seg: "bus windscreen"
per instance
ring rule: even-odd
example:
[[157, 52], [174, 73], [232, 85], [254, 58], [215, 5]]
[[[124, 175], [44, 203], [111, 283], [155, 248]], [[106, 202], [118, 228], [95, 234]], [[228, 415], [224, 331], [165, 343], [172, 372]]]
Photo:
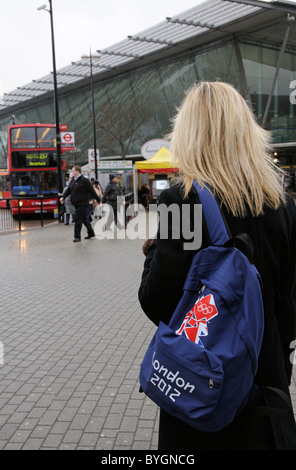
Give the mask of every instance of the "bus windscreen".
[[11, 178], [12, 196], [30, 196], [39, 195], [50, 196], [57, 195], [58, 191], [58, 177], [56, 171], [41, 171], [35, 172], [29, 171], [25, 171], [21, 172], [20, 171], [16, 172], [11, 172]]

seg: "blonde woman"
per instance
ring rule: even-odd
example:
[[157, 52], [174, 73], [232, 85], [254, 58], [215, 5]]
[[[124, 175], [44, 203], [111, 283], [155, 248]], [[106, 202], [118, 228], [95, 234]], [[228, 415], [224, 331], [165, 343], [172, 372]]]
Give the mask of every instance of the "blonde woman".
[[[175, 117], [171, 134], [171, 151], [180, 168], [181, 183], [161, 193], [159, 203], [180, 208], [179, 238], [176, 238], [176, 224], [171, 217], [168, 221], [167, 237], [160, 228], [153, 243], [146, 244], [143, 251], [146, 256], [139, 293], [139, 298], [143, 311], [156, 325], [161, 321], [168, 323], [181, 296], [184, 281], [196, 248], [192, 243], [193, 250], [184, 249], [184, 242], [188, 243], [188, 233], [193, 234], [196, 225], [194, 205], [199, 204], [198, 196], [193, 186], [194, 178], [202, 185], [207, 184], [219, 203], [233, 236], [244, 231], [251, 237], [255, 248], [255, 264], [262, 278], [264, 289], [265, 329], [256, 382], [261, 387], [278, 387], [288, 394], [292, 371], [293, 346], [296, 334], [296, 210], [294, 202], [283, 190], [272, 160], [269, 134], [257, 124], [252, 113], [239, 93], [229, 84], [218, 82], [203, 82], [190, 89]], [[281, 449], [296, 450], [296, 427], [292, 409], [288, 410], [276, 394], [262, 394], [248, 405], [242, 414], [238, 415], [230, 425], [217, 433], [204, 433], [196, 430], [160, 409], [159, 438], [159, 449], [215, 450], [222, 449], [230, 450]], [[265, 411], [271, 407], [285, 410], [280, 416], [264, 416], [254, 412], [253, 404], [263, 406]], [[201, 249], [210, 243], [203, 223]], [[183, 217], [186, 205], [191, 207], [187, 217]], [[160, 227], [162, 222], [162, 216], [160, 212]]]

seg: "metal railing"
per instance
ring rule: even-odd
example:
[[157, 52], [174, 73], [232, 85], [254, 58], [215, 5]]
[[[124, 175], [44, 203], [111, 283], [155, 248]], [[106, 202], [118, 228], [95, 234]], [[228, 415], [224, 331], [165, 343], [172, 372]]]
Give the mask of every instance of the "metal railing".
[[125, 201], [125, 205], [128, 206], [134, 203], [134, 194], [135, 193], [131, 192], [129, 193], [128, 193], [123, 196]]
[[[53, 215], [48, 213], [44, 206], [44, 199], [48, 199], [48, 197], [40, 196], [33, 196], [35, 197], [25, 196], [27, 197], [22, 197], [4, 198], [0, 199], [0, 232], [14, 230], [18, 230], [20, 231], [29, 228], [37, 227], [39, 226], [43, 227], [45, 223], [53, 220]], [[29, 208], [24, 207], [22, 202], [24, 199], [38, 201], [40, 205], [34, 214], [29, 213]], [[17, 202], [17, 213], [12, 216], [11, 203], [12, 200]], [[50, 219], [45, 217], [50, 214]]]
[[[20, 231], [28, 228], [39, 227], [37, 226], [43, 227], [47, 223], [53, 220], [55, 220], [51, 214], [49, 219], [47, 216], [49, 215], [47, 211], [44, 207], [44, 199], [49, 199], [42, 196], [37, 196], [31, 197], [28, 196], [24, 197], [17, 197], [0, 199], [0, 233], [5, 231], [16, 230]], [[40, 211], [38, 207], [38, 213], [33, 214], [29, 213], [29, 209], [22, 206], [22, 202], [25, 198], [26, 200], [30, 199], [36, 201], [40, 201]], [[132, 192], [123, 196], [125, 203], [125, 213], [129, 206], [134, 203], [134, 193]], [[12, 216], [12, 211], [10, 207], [10, 200], [18, 201], [18, 210], [16, 214]], [[61, 216], [59, 220], [63, 221], [63, 216]], [[125, 220], [129, 220], [131, 216], [125, 218]], [[59, 215], [57, 214], [56, 220], [58, 220]], [[26, 208], [28, 212], [26, 214]]]

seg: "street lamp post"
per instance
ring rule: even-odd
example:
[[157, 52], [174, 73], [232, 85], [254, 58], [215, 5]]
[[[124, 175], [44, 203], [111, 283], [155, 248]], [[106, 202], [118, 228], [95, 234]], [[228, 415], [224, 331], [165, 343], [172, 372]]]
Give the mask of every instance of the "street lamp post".
[[63, 191], [62, 169], [61, 160], [61, 144], [59, 116], [58, 96], [57, 87], [57, 79], [56, 66], [55, 51], [54, 34], [53, 17], [52, 0], [48, 0], [49, 2], [49, 11], [46, 7], [46, 5], [43, 5], [37, 8], [39, 11], [42, 10], [48, 11], [50, 14], [51, 31], [52, 51], [53, 69], [54, 91], [55, 121], [56, 119], [56, 140], [57, 158], [58, 180], [58, 190], [61, 195]]
[[95, 178], [98, 179], [97, 155], [96, 131], [95, 118], [95, 113], [94, 94], [93, 79], [92, 62], [92, 58], [91, 49], [89, 57], [87, 56], [82, 56], [82, 59], [90, 58], [90, 76], [91, 90], [92, 110], [93, 131], [93, 144], [94, 148], [95, 168]]

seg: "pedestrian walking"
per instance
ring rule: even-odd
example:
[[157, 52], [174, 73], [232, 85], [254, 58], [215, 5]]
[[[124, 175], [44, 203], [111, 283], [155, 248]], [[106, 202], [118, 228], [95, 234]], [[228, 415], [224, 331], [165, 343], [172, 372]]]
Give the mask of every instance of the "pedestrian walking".
[[[95, 219], [99, 218], [99, 220], [102, 216], [102, 205], [100, 204], [95, 200], [93, 200], [93, 208]], [[93, 184], [94, 189], [101, 200], [103, 196], [103, 190], [101, 185], [98, 180], [95, 180]]]
[[[246, 232], [252, 239], [254, 246], [254, 263], [262, 278], [265, 323], [258, 370], [254, 382], [259, 388], [259, 395], [247, 405], [243, 412], [237, 415], [230, 425], [217, 432], [201, 432], [160, 409], [159, 434], [159, 450], [187, 450], [296, 450], [296, 429], [292, 406], [288, 407], [282, 398], [270, 388], [277, 388], [284, 392], [291, 403], [289, 388], [291, 378], [296, 329], [296, 208], [293, 199], [284, 192], [273, 161], [269, 134], [257, 124], [247, 104], [236, 90], [231, 85], [219, 82], [202, 82], [190, 90], [175, 118], [170, 139], [173, 158], [179, 161], [181, 183], [161, 192], [159, 204], [179, 206], [180, 220], [185, 223], [182, 216], [186, 204], [191, 209], [188, 226], [183, 227], [178, 238], [174, 237], [172, 222], [168, 219], [168, 237], [161, 237], [160, 229], [155, 239], [145, 244], [144, 251], [146, 255], [139, 293], [139, 299], [143, 310], [150, 320], [157, 325], [160, 321], [168, 323], [181, 297], [185, 278], [196, 250], [183, 249], [190, 241], [183, 234], [193, 233], [193, 206], [199, 203], [198, 195], [193, 186], [194, 179], [203, 187], [206, 183], [218, 201], [233, 236]], [[209, 245], [206, 230], [203, 223], [201, 250]], [[163, 220], [160, 212], [160, 228]]]
[[[66, 216], [65, 225], [69, 225], [71, 216], [72, 216], [72, 222], [74, 222], [75, 216], [75, 208], [71, 202], [71, 196], [69, 195], [64, 199], [65, 211]], [[71, 178], [68, 177], [70, 176], [66, 176], [66, 187], [64, 188], [64, 192], [65, 192], [69, 184], [70, 184]]]
[[81, 173], [81, 167], [75, 164], [72, 169], [72, 173], [73, 177], [68, 187], [67, 187], [60, 200], [62, 204], [69, 194], [71, 197], [71, 202], [75, 208], [74, 242], [80, 242], [81, 238], [81, 233], [82, 225], [84, 224], [87, 230], [87, 235], [84, 239], [89, 239], [96, 236], [90, 223], [87, 219], [87, 210], [89, 202], [89, 194], [100, 203], [101, 200], [95, 191], [91, 183], [88, 178], [84, 177]]
[[147, 212], [148, 208], [148, 205], [149, 189], [147, 184], [145, 182], [139, 191], [140, 201]]
[[67, 196], [67, 197], [64, 202], [65, 204], [65, 212], [66, 216], [65, 225], [69, 225], [70, 220], [70, 218], [73, 223], [75, 220], [75, 208], [71, 202], [71, 196]]
[[103, 203], [107, 202], [111, 209], [107, 221], [106, 226], [106, 230], [110, 230], [113, 220], [116, 227], [120, 229], [125, 227], [118, 221], [118, 211], [119, 207], [118, 203], [122, 194], [121, 189], [118, 182], [117, 175], [111, 173], [110, 177], [110, 182], [106, 187], [103, 196], [102, 201]]

